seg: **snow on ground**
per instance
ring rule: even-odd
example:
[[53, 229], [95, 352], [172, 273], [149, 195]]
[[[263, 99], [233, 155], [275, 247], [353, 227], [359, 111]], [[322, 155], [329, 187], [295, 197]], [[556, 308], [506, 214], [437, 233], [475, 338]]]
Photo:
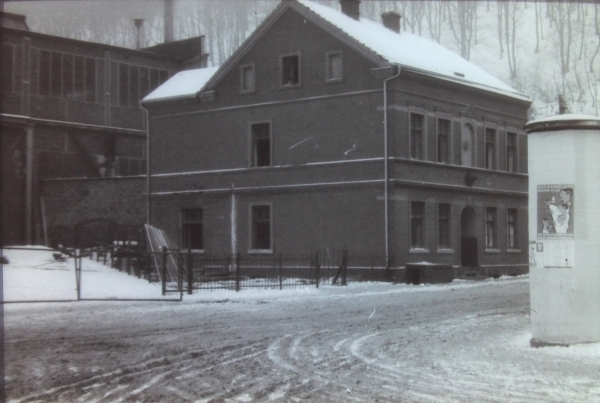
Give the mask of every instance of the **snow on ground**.
[[[74, 258], [63, 255], [65, 261], [57, 261], [53, 255], [60, 252], [44, 247], [36, 246], [25, 246], [36, 250], [3, 249], [3, 255], [9, 259], [9, 264], [3, 266], [4, 300], [8, 302], [27, 301], [77, 300], [75, 268]], [[178, 293], [169, 293], [163, 298], [161, 284], [138, 278], [125, 272], [88, 258], [82, 258], [81, 299], [151, 299], [160, 298], [171, 299], [180, 297]], [[207, 302], [227, 300], [234, 301], [249, 301], [265, 299], [289, 299], [310, 297], [327, 298], [346, 294], [343, 288], [321, 284], [319, 291], [313, 286], [285, 290], [271, 289], [248, 289], [238, 293], [226, 290], [210, 291], [191, 295], [184, 294], [184, 300]], [[366, 283], [350, 283], [354, 295], [366, 296], [370, 294], [429, 292], [441, 291], [447, 288], [443, 285], [422, 285], [416, 288], [412, 285], [364, 282]], [[481, 286], [483, 283], [461, 280], [454, 280], [453, 285], [460, 288]], [[487, 282], [512, 281], [512, 277], [505, 277], [499, 280], [488, 279]]]
[[[66, 261], [57, 261], [53, 255], [59, 252], [43, 247], [37, 247], [35, 251], [28, 250], [8, 249], [3, 249], [3, 255], [9, 260], [9, 264], [3, 265], [3, 281], [4, 301], [12, 302], [17, 301], [42, 301], [77, 300], [75, 265], [74, 259], [66, 257]], [[117, 298], [130, 298], [139, 299], [162, 298], [161, 285], [142, 280], [96, 261], [84, 258], [82, 264], [81, 297], [106, 299]], [[173, 298], [172, 294], [163, 298]]]
[[[5, 304], [6, 386], [8, 401], [87, 402], [138, 401], [203, 402], [229, 401], [276, 402], [400, 401], [405, 402], [600, 402], [600, 342], [562, 347], [530, 348], [528, 275], [480, 281], [455, 281], [450, 284], [421, 286], [381, 283], [350, 283], [349, 287], [326, 286], [281, 290], [258, 290], [198, 292], [180, 302], [100, 302]], [[50, 250], [25, 251], [4, 251], [11, 263], [4, 266], [4, 295], [14, 299], [74, 299], [74, 259], [55, 263]], [[160, 298], [160, 287], [89, 260], [83, 260], [83, 296], [90, 298]]]

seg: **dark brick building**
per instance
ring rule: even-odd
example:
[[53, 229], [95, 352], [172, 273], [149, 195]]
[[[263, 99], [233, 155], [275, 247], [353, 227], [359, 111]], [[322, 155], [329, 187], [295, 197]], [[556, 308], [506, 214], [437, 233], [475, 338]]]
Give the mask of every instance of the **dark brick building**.
[[151, 224], [163, 229], [182, 247], [217, 253], [269, 254], [303, 252], [315, 249], [348, 249], [354, 253], [387, 256], [393, 265], [424, 261], [463, 266], [477, 266], [491, 270], [527, 266], [527, 148], [522, 128], [527, 119], [529, 99], [452, 52], [431, 41], [399, 31], [400, 16], [390, 12], [383, 16], [385, 26], [360, 18], [358, 0], [342, 0], [342, 12], [304, 0], [282, 2], [220, 69], [179, 73], [143, 100], [150, 113]]
[[[80, 206], [73, 206], [74, 200], [51, 191], [53, 197], [44, 197], [43, 187], [68, 178], [111, 178], [110, 183], [118, 182], [119, 178], [137, 176], [143, 183], [147, 168], [146, 143], [146, 114], [139, 104], [140, 99], [164, 82], [178, 70], [205, 66], [206, 59], [202, 46], [203, 37], [168, 43], [141, 50], [135, 50], [30, 32], [23, 16], [2, 12], [2, 109], [1, 119], [2, 141], [2, 241], [6, 244], [43, 243], [57, 226], [66, 229], [63, 219], [68, 216], [67, 222], [78, 223], [100, 219], [115, 225], [142, 224], [145, 220], [146, 212], [143, 193], [136, 202], [139, 213], [122, 222], [118, 209], [109, 214], [100, 206], [102, 198], [96, 200], [76, 218], [70, 217]], [[107, 194], [107, 198], [120, 196]]]

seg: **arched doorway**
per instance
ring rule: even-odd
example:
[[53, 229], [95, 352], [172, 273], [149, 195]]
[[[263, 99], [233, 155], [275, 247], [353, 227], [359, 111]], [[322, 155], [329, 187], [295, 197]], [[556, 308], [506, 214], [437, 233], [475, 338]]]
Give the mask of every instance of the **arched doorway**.
[[471, 206], [466, 206], [461, 213], [461, 265], [464, 267], [478, 267], [478, 254], [477, 233], [476, 229], [477, 215], [475, 209]]

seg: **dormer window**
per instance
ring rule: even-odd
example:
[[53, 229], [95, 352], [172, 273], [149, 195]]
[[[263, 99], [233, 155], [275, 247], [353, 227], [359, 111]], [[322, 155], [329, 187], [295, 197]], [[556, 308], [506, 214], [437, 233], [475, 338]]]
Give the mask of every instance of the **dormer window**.
[[255, 93], [255, 70], [254, 65], [255, 64], [252, 63], [241, 66], [241, 93]]
[[281, 86], [285, 88], [294, 87], [300, 85], [300, 53], [295, 54], [287, 55], [281, 57]]
[[342, 81], [343, 77], [343, 66], [342, 51], [338, 52], [332, 52], [327, 54], [327, 58], [326, 62], [327, 64], [326, 68], [327, 74], [327, 82], [335, 82]]

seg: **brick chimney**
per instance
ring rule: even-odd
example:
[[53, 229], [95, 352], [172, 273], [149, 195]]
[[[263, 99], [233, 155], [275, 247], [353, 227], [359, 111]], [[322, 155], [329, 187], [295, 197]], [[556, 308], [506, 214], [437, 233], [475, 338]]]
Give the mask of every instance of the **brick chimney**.
[[397, 33], [400, 33], [400, 22], [401, 18], [400, 14], [399, 14], [395, 12], [392, 11], [384, 13], [381, 16], [383, 24], [385, 27]]
[[167, 43], [173, 42], [174, 38], [174, 7], [173, 0], [164, 0], [164, 42]]
[[341, 11], [346, 15], [356, 20], [359, 20], [360, 14], [360, 1], [362, 0], [340, 0], [341, 7]]

